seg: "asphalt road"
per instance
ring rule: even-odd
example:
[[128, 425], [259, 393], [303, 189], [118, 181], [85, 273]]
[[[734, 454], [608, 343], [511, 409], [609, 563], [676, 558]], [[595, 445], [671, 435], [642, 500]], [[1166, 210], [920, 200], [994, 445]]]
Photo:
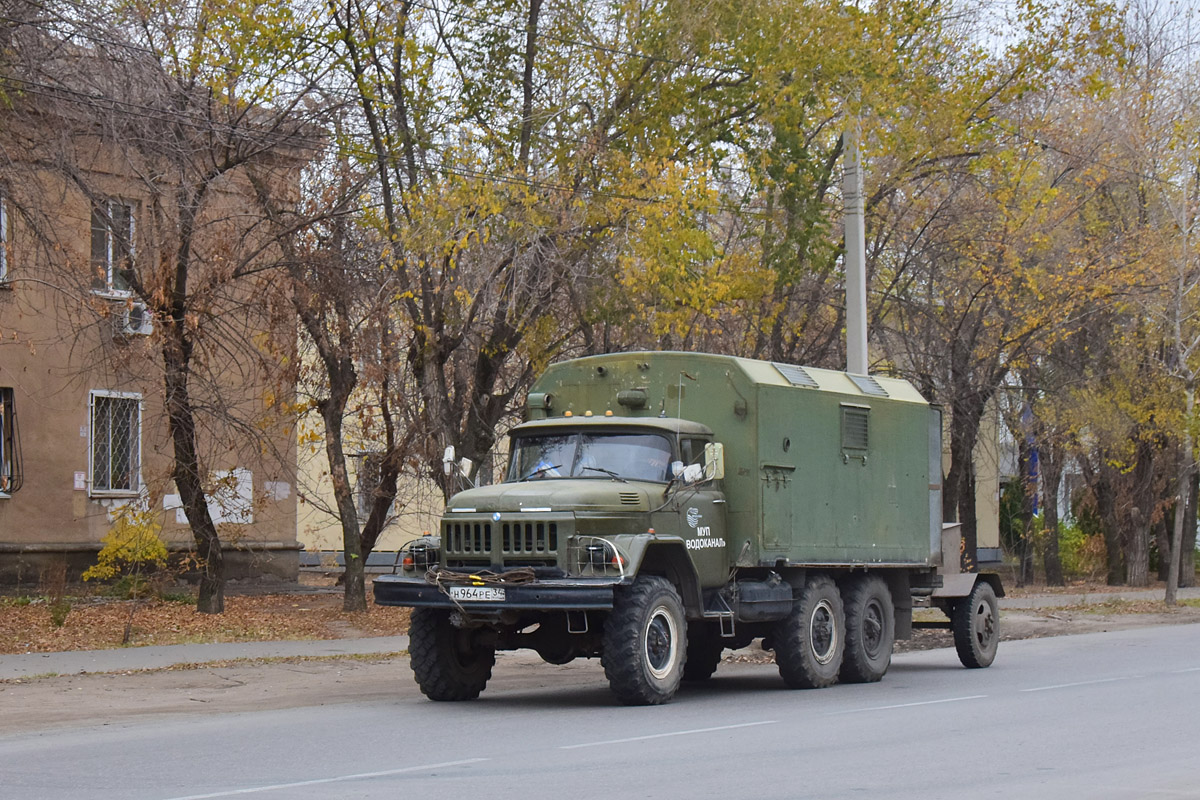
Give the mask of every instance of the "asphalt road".
[[136, 800], [198, 800], [202, 798], [523, 798], [985, 798], [1200, 798], [1200, 625], [1178, 625], [1005, 643], [990, 670], [962, 670], [952, 649], [900, 654], [882, 683], [805, 692], [784, 690], [772, 665], [724, 665], [712, 682], [682, 691], [671, 705], [655, 708], [615, 707], [596, 666], [560, 671], [523, 661], [500, 666], [484, 698], [467, 704], [436, 704], [426, 701], [406, 679], [394, 699], [249, 713], [179, 714], [89, 727], [0, 736], [0, 796], [6, 800], [81, 798]]

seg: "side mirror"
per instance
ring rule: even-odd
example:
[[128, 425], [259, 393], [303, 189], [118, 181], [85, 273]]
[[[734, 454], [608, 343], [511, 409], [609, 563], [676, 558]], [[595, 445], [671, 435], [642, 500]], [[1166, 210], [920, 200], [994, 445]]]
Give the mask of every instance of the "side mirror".
[[700, 482], [704, 477], [704, 469], [698, 464], [690, 464], [683, 471], [683, 482], [687, 484], [692, 484]]
[[707, 478], [711, 480], [721, 480], [724, 476], [723, 444], [718, 443], [707, 443], [704, 448], [704, 473]]
[[469, 480], [471, 472], [474, 466], [474, 462], [467, 458], [462, 458], [457, 466], [462, 477]]
[[450, 476], [452, 474], [456, 457], [456, 451], [453, 445], [446, 447], [443, 457], [443, 471], [446, 476]]

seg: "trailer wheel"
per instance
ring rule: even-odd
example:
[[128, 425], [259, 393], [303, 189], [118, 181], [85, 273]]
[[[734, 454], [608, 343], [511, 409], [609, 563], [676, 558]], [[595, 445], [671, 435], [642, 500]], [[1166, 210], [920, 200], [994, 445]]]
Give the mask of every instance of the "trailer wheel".
[[776, 623], [772, 639], [780, 674], [788, 688], [826, 688], [836, 682], [842, 665], [845, 640], [845, 619], [841, 596], [834, 582], [827, 576], [819, 575], [809, 579], [799, 594], [788, 617]]
[[720, 662], [724, 646], [719, 636], [712, 631], [710, 626], [700, 624], [691, 626], [688, 631], [687, 656], [683, 669], [683, 680], [687, 682], [700, 682], [709, 679], [716, 671]]
[[878, 682], [888, 670], [894, 642], [894, 606], [888, 585], [877, 575], [868, 575], [856, 578], [847, 584], [843, 595], [846, 621], [846, 642], [843, 662], [839, 677], [842, 682], [851, 683]]
[[410, 660], [415, 679], [421, 690], [429, 699], [437, 701], [457, 701], [477, 698], [486, 685], [495, 662], [495, 648], [478, 642], [475, 630], [455, 628], [450, 621], [448, 611], [438, 609], [414, 608], [411, 613], [409, 636]]
[[615, 593], [613, 610], [605, 620], [601, 661], [613, 692], [621, 702], [627, 705], [653, 705], [667, 702], [674, 696], [681, 682], [687, 646], [686, 624], [681, 599], [675, 587], [664, 578], [656, 576], [641, 576], [633, 584]]
[[987, 581], [978, 580], [968, 596], [954, 605], [951, 614], [953, 636], [960, 661], [966, 668], [986, 668], [993, 662], [996, 655], [1000, 636], [998, 602], [993, 588]]

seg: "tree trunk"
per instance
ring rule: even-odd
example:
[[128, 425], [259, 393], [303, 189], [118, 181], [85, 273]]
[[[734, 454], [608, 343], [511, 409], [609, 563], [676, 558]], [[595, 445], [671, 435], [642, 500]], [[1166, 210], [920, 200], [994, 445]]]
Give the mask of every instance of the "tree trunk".
[[1018, 465], [1021, 476], [1021, 507], [1019, 516], [1021, 535], [1018, 556], [1018, 567], [1017, 586], [1030, 586], [1034, 581], [1034, 550], [1033, 509], [1036, 496], [1036, 479], [1031, 440], [1028, 436], [1020, 435], [1018, 449]]
[[[1174, 523], [1174, 518], [1178, 511], [1172, 507], [1169, 519], [1166, 514], [1154, 525], [1154, 539], [1158, 554], [1157, 579], [1165, 583], [1170, 567], [1170, 549], [1171, 533]], [[1169, 499], [1175, 499], [1174, 492]]]
[[1185, 413], [1183, 429], [1183, 439], [1178, 466], [1176, 512], [1170, 551], [1170, 566], [1166, 583], [1165, 598], [1166, 605], [1173, 606], [1177, 603], [1177, 591], [1182, 561], [1182, 546], [1184, 538], [1184, 530], [1190, 502], [1190, 494], [1194, 464], [1193, 442], [1189, 426], [1193, 416], [1195, 404], [1195, 389], [1192, 381], [1188, 380], [1185, 385]]
[[201, 574], [197, 602], [197, 612], [215, 614], [224, 612], [224, 568], [221, 544], [216, 528], [209, 513], [197, 448], [194, 416], [189, 394], [190, 357], [191, 346], [182, 328], [184, 323], [180, 320], [171, 324], [164, 339], [163, 349], [167, 414], [174, 451], [173, 477], [195, 541]]
[[[333, 324], [340, 329], [336, 343], [326, 329], [327, 318], [306, 305], [306, 299], [298, 291], [293, 299], [298, 316], [315, 345], [324, 366], [329, 388], [328, 396], [316, 402], [325, 428], [324, 436], [333, 492], [343, 536], [344, 574], [343, 611], [366, 611], [365, 580], [365, 558], [361, 551], [360, 525], [348, 474], [344, 444], [344, 418], [349, 399], [359, 380], [352, 358], [345, 353], [344, 343], [349, 335], [348, 315], [343, 298], [334, 298]], [[292, 276], [299, 282], [306, 281], [306, 274], [296, 273]]]
[[1200, 495], [1200, 472], [1192, 468], [1191, 487], [1185, 521], [1181, 551], [1181, 556], [1179, 582], [1180, 587], [1194, 587], [1196, 583], [1196, 571], [1195, 560], [1197, 525], [1197, 499]]
[[[1114, 469], [1103, 462], [1096, 474], [1089, 474], [1089, 485], [1095, 501], [1097, 514], [1099, 518], [1106, 548], [1106, 583], [1111, 586], [1123, 585], [1125, 580], [1125, 566], [1119, 531], [1120, 527], [1116, 513], [1113, 484], [1110, 474]], [[1101, 459], [1106, 458], [1102, 452]]]
[[332, 393], [333, 397], [320, 400], [317, 404], [325, 424], [326, 452], [330, 467], [330, 476], [343, 534], [344, 574], [344, 589], [343, 610], [349, 612], [366, 610], [365, 588], [365, 560], [361, 551], [361, 539], [358, 516], [348, 475], [343, 439], [342, 422], [348, 391], [343, 387]]
[[1149, 546], [1154, 508], [1156, 499], [1153, 489], [1153, 463], [1154, 449], [1144, 436], [1139, 436], [1136, 451], [1136, 458], [1131, 479], [1131, 504], [1128, 517], [1125, 560], [1127, 568], [1127, 581], [1129, 586], [1144, 587], [1150, 585], [1149, 560], [1150, 550]]
[[1045, 444], [1042, 449], [1041, 470], [1043, 490], [1042, 502], [1045, 537], [1043, 557], [1046, 584], [1050, 586], [1061, 586], [1065, 584], [1059, 546], [1060, 540], [1058, 506], [1058, 497], [1063, 467], [1062, 449], [1051, 444]]
[[975, 501], [975, 481], [973, 455], [983, 411], [983, 403], [976, 394], [967, 398], [955, 400], [950, 421], [951, 462], [943, 488], [943, 519], [961, 522], [963, 543], [962, 568], [967, 571], [976, 570], [977, 524]]

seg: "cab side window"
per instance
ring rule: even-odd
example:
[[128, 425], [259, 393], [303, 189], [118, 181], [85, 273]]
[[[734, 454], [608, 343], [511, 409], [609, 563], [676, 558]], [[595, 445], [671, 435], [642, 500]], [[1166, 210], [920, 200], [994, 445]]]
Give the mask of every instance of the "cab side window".
[[680, 439], [680, 457], [685, 465], [692, 464], [702, 464], [704, 456], [704, 448], [707, 443], [706, 439], [689, 437]]

